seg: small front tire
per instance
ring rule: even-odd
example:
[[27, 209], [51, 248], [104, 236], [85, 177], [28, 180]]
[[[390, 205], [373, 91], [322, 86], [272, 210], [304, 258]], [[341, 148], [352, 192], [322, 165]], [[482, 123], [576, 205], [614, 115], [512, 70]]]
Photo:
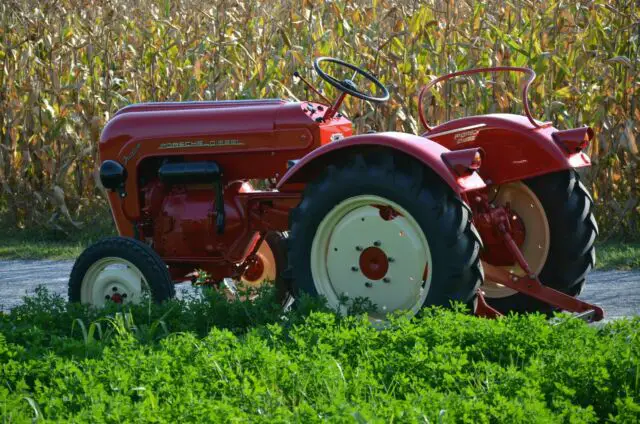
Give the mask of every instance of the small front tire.
[[75, 263], [70, 276], [68, 293], [70, 301], [101, 307], [110, 302], [135, 304], [141, 302], [145, 293], [149, 293], [152, 300], [158, 304], [175, 296], [175, 289], [166, 266], [157, 253], [149, 246], [137, 240], [126, 237], [110, 237], [99, 241], [87, 248], [78, 258]]

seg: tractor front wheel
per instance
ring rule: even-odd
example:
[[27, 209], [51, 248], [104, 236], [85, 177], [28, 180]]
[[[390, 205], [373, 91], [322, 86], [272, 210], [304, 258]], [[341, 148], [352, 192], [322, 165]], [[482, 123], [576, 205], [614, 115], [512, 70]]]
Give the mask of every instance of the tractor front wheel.
[[368, 298], [375, 307], [369, 317], [374, 321], [384, 321], [387, 314], [406, 309], [415, 315], [423, 306], [435, 305], [448, 307], [454, 301], [470, 304], [482, 280], [483, 274], [479, 258], [480, 243], [471, 222], [469, 210], [454, 192], [429, 169], [410, 158], [385, 152], [358, 155], [340, 165], [332, 165], [315, 181], [306, 186], [301, 203], [291, 212], [289, 254], [295, 293], [325, 296], [331, 308], [346, 311], [345, 299]]
[[142, 301], [144, 294], [148, 293], [151, 299], [158, 303], [171, 298], [175, 295], [175, 289], [166, 266], [162, 260], [152, 248], [137, 240], [126, 237], [110, 237], [99, 241], [89, 247], [79, 256], [74, 265], [69, 279], [69, 300], [100, 307], [109, 302], [120, 303], [138, 303]]

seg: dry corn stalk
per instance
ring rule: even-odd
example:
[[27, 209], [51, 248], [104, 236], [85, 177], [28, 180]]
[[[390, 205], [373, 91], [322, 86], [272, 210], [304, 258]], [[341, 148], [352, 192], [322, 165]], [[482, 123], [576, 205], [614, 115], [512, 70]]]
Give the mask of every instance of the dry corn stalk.
[[[596, 165], [585, 175], [594, 190], [603, 229], [619, 221], [618, 232], [640, 231], [640, 205], [624, 207], [639, 197], [637, 132], [640, 119], [640, 24], [640, 8], [635, 0], [601, 1], [540, 1], [526, 0], [475, 2], [386, 0], [315, 2], [307, 0], [269, 1], [194, 0], [145, 2], [132, 0], [86, 1], [75, 0], [13, 1], [0, 4], [0, 208], [15, 226], [36, 225], [53, 221], [67, 227], [101, 191], [97, 190], [94, 171], [100, 129], [117, 109], [131, 102], [305, 96], [304, 87], [292, 84], [292, 72], [298, 70], [315, 79], [309, 66], [314, 55], [333, 55], [372, 69], [392, 91], [391, 101], [378, 107], [351, 99], [344, 108], [359, 130], [374, 129], [416, 132], [416, 94], [421, 85], [437, 74], [472, 67], [501, 65], [530, 66], [540, 75], [531, 96], [534, 110], [541, 119], [552, 120], [561, 126], [594, 125], [598, 136], [590, 151]], [[435, 122], [465, 114], [520, 110], [516, 79], [489, 75], [457, 82], [437, 92], [430, 111]]]

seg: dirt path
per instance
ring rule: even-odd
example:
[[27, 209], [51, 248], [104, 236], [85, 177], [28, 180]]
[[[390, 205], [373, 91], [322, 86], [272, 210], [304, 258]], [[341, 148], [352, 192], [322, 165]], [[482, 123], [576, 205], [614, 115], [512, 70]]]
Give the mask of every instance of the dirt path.
[[[0, 309], [6, 310], [21, 303], [21, 299], [26, 295], [32, 294], [37, 286], [44, 285], [52, 292], [59, 293], [66, 298], [68, 277], [73, 265], [72, 261], [22, 260], [11, 260], [9, 261], [0, 261]], [[607, 319], [625, 316], [640, 315], [640, 271], [595, 271], [590, 274], [588, 282], [580, 298], [604, 307]], [[179, 294], [192, 290], [188, 285], [181, 285], [177, 287]]]

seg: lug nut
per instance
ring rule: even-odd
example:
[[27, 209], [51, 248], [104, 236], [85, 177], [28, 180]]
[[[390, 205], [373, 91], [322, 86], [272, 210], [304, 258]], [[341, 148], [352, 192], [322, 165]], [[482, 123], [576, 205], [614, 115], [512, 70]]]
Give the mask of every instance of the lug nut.
[[383, 282], [388, 283], [391, 281], [390, 278], [385, 277], [383, 280]]
[[118, 290], [118, 288], [114, 286], [112, 289], [113, 292], [117, 292]]
[[353, 272], [357, 272], [359, 270], [358, 267], [352, 266], [351, 269]]
[[106, 295], [105, 298], [106, 300], [110, 300], [111, 299], [109, 295]]
[[379, 241], [375, 241], [374, 244], [374, 246], [379, 247], [381, 244], [381, 242]]
[[389, 257], [387, 258], [389, 263], [392, 263], [396, 260], [392, 257]]
[[366, 282], [365, 285], [367, 288], [371, 288], [372, 287], [372, 283], [370, 282]]
[[362, 251], [364, 249], [360, 246], [356, 246], [356, 250], [358, 251]]
[[125, 292], [123, 295], [122, 293], [122, 298], [127, 298], [127, 294]]

